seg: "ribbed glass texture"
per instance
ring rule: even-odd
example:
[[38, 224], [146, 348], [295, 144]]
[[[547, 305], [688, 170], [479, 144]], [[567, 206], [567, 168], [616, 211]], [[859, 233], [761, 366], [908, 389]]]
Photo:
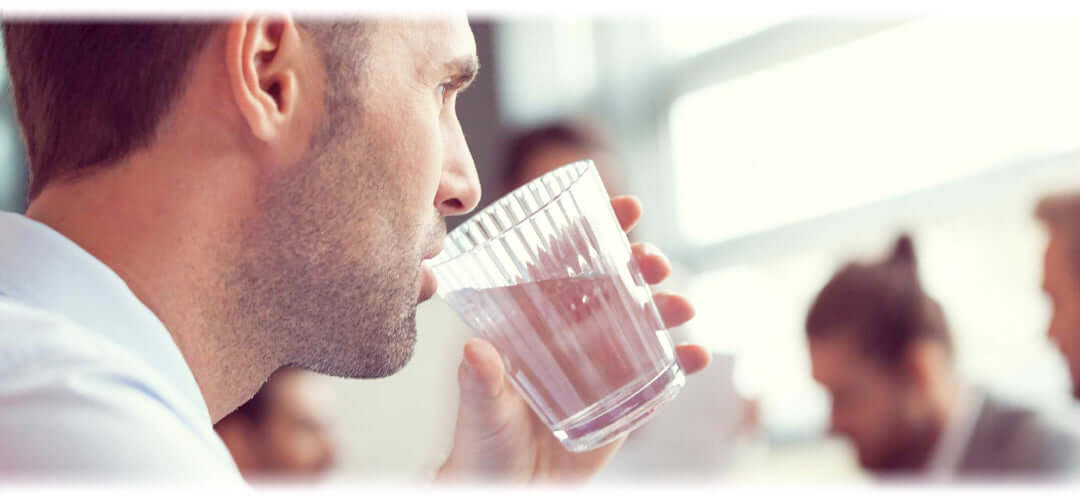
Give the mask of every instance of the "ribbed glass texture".
[[573, 452], [596, 448], [642, 424], [659, 405], [675, 396], [685, 381], [674, 356], [673, 346], [611, 206], [609, 197], [591, 161], [580, 161], [550, 172], [500, 199], [447, 235], [444, 250], [431, 264], [439, 283], [438, 293], [478, 335], [492, 342], [502, 355], [513, 383], [545, 424]]

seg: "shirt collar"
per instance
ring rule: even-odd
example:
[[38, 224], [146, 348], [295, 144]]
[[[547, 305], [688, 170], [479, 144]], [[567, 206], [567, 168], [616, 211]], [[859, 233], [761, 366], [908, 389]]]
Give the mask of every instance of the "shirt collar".
[[180, 399], [177, 410], [194, 419], [210, 422], [209, 411], [192, 373], [175, 342], [163, 324], [135, 295], [115, 272], [71, 240], [46, 225], [19, 214], [0, 211], [0, 296], [6, 295], [22, 303], [58, 314], [130, 351], [158, 373], [176, 392]]
[[955, 410], [947, 421], [944, 429], [939, 438], [925, 472], [933, 479], [944, 480], [951, 479], [955, 474], [965, 451], [970, 443], [978, 417], [982, 411], [985, 395], [974, 387], [962, 385], [959, 391]]

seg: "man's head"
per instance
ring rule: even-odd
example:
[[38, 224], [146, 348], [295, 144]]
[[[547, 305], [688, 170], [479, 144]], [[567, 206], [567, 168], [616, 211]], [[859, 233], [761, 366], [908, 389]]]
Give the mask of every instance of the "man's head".
[[604, 132], [594, 124], [586, 122], [559, 121], [522, 132], [510, 140], [502, 184], [507, 192], [563, 165], [585, 159], [592, 159], [606, 187], [611, 194], [619, 194], [622, 189], [621, 183], [613, 164], [613, 152], [611, 142]]
[[[127, 269], [136, 293], [167, 281], [178, 286], [145, 301], [171, 328], [184, 321], [196, 322], [204, 340], [217, 335], [214, 347], [245, 353], [236, 363], [271, 369], [290, 364], [344, 377], [381, 377], [395, 372], [409, 360], [415, 340], [414, 307], [434, 293], [434, 278], [420, 264], [438, 252], [445, 231], [443, 216], [464, 214], [476, 206], [480, 193], [475, 169], [455, 113], [456, 95], [476, 73], [475, 41], [465, 18], [413, 21], [297, 22], [285, 15], [200, 24], [124, 23], [5, 23], [4, 35], [20, 123], [28, 146], [34, 189], [30, 212], [100, 213], [116, 217], [116, 238], [128, 238], [124, 257], [111, 262], [117, 269], [133, 264], [132, 254], [152, 240], [162, 265], [150, 270]], [[202, 293], [179, 296], [172, 292], [191, 285]]]
[[1065, 357], [1072, 381], [1074, 397], [1080, 399], [1080, 267], [1076, 267], [1080, 261], [1080, 194], [1067, 194], [1044, 198], [1037, 206], [1035, 215], [1049, 227], [1050, 239], [1044, 255], [1043, 288], [1052, 302], [1052, 316], [1048, 330], [1048, 335]]
[[215, 429], [228, 447], [242, 474], [249, 479], [318, 479], [327, 473], [334, 465], [337, 452], [334, 412], [334, 393], [323, 378], [305, 370], [286, 367], [276, 372], [253, 398], [216, 424]]
[[806, 322], [814, 378], [830, 392], [832, 403], [830, 430], [851, 439], [863, 467], [880, 472], [912, 470], [922, 466], [936, 440], [943, 423], [937, 404], [942, 387], [950, 377], [951, 351], [948, 328], [941, 307], [923, 292], [919, 281], [911, 240], [905, 236], [898, 240], [891, 255], [884, 261], [866, 264], [850, 263], [837, 272], [820, 292], [811, 306]]

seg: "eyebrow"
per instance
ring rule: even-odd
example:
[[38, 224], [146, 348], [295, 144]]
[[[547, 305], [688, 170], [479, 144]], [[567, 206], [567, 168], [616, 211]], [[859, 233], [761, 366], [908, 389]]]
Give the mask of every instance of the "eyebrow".
[[474, 80], [479, 72], [480, 66], [478, 58], [474, 55], [460, 57], [447, 62], [445, 66], [451, 75], [452, 84], [462, 90], [468, 87]]

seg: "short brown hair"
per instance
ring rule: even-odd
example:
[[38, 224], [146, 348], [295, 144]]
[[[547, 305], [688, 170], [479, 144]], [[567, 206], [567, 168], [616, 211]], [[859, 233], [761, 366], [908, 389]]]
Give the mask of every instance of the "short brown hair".
[[951, 340], [944, 313], [940, 305], [923, 291], [917, 272], [913, 245], [909, 236], [899, 237], [890, 256], [880, 262], [847, 264], [835, 274], [817, 296], [811, 307], [806, 320], [806, 330], [810, 340], [836, 335], [850, 335], [865, 354], [888, 367], [895, 367], [904, 357], [908, 349], [916, 340], [930, 340], [940, 342], [951, 354]]
[[503, 185], [509, 187], [518, 182], [529, 156], [541, 149], [554, 144], [563, 145], [598, 151], [611, 151], [613, 148], [610, 140], [597, 124], [583, 120], [558, 120], [524, 131], [512, 138], [508, 143], [505, 167], [502, 173]]
[[4, 42], [17, 113], [30, 167], [30, 199], [36, 197], [44, 185], [54, 178], [80, 175], [94, 168], [113, 163], [152, 142], [159, 123], [185, 86], [191, 62], [209, 37], [214, 25], [200, 22], [98, 22], [6, 20], [3, 25]]

